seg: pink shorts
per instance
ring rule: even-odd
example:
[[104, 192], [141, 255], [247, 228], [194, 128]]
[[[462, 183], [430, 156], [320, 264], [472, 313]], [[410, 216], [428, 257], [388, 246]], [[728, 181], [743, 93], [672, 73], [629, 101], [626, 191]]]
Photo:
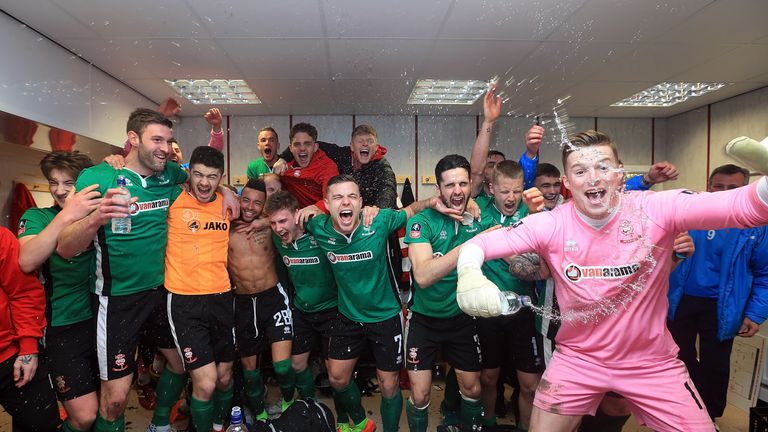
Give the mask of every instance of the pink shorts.
[[594, 415], [605, 394], [610, 391], [617, 393], [625, 398], [638, 422], [658, 431], [714, 431], [714, 426], [701, 399], [690, 378], [684, 363], [675, 358], [640, 366], [601, 366], [556, 350], [544, 373], [536, 393], [534, 404], [537, 408], [552, 413], [569, 416]]

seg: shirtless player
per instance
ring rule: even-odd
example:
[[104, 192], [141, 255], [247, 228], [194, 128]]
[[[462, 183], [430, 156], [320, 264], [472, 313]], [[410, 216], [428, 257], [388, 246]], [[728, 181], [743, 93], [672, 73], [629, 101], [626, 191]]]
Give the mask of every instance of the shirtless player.
[[[292, 402], [294, 390], [294, 373], [291, 366], [292, 317], [287, 294], [278, 280], [275, 263], [275, 251], [268, 222], [263, 230], [258, 230], [250, 237], [245, 233], [230, 230], [228, 258], [228, 267], [235, 290], [235, 302], [236, 338], [243, 369], [249, 405], [258, 420], [268, 418], [264, 406], [265, 387], [259, 368], [258, 356], [265, 348], [265, 338], [271, 346], [273, 365], [283, 396], [282, 409], [286, 408]], [[243, 189], [240, 200], [241, 206], [240, 220], [248, 224], [261, 217], [266, 197], [266, 189], [263, 179], [250, 179]]]

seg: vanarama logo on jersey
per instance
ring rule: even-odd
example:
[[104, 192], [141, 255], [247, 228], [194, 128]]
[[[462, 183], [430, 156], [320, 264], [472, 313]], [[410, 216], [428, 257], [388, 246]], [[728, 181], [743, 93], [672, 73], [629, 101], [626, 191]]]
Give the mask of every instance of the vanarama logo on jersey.
[[373, 254], [370, 250], [361, 252], [349, 254], [336, 254], [332, 252], [327, 252], [327, 258], [331, 264], [361, 261], [371, 260], [373, 258]]
[[567, 265], [564, 269], [564, 274], [567, 279], [573, 282], [577, 282], [583, 279], [618, 279], [633, 275], [639, 270], [640, 265], [636, 263], [616, 266], [581, 266], [574, 264]]
[[311, 257], [293, 257], [283, 256], [283, 261], [287, 268], [294, 265], [315, 265], [320, 263], [319, 258], [315, 256]]
[[131, 215], [135, 215], [141, 212], [166, 209], [169, 207], [169, 201], [168, 197], [163, 199], [151, 201], [132, 203], [130, 206], [130, 211]]

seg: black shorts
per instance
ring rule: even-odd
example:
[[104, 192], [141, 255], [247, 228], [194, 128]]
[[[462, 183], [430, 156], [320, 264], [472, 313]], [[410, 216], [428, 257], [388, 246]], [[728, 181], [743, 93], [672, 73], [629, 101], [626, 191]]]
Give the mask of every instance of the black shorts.
[[235, 326], [238, 351], [241, 358], [257, 355], [264, 351], [272, 343], [293, 339], [293, 321], [288, 297], [281, 285], [279, 284], [274, 287], [260, 293], [248, 295], [234, 295], [236, 321]]
[[96, 346], [99, 369], [99, 375], [102, 380], [112, 380], [132, 374], [136, 369], [135, 355], [140, 334], [145, 331], [150, 341], [160, 348], [171, 348], [175, 346], [170, 332], [165, 305], [165, 296], [167, 291], [161, 286], [155, 289], [124, 296], [104, 296], [94, 295], [94, 304], [96, 324]]
[[233, 294], [229, 291], [224, 293], [200, 295], [184, 295], [168, 293], [167, 297], [169, 324], [177, 348], [184, 365], [185, 370], [191, 371], [214, 362], [219, 363], [233, 362], [235, 357]]
[[99, 387], [99, 378], [95, 344], [95, 329], [93, 320], [89, 319], [81, 322], [62, 326], [47, 327], [43, 339], [44, 355], [49, 366], [51, 379], [58, 399], [64, 402], [97, 391]]
[[359, 323], [348, 319], [345, 315], [340, 315], [340, 327], [329, 340], [328, 349], [328, 358], [342, 360], [358, 358], [364, 350], [370, 347], [373, 353], [377, 369], [390, 372], [398, 371], [402, 368], [403, 356], [403, 318], [402, 312], [386, 320], [374, 323]]
[[528, 373], [543, 373], [545, 366], [542, 336], [535, 329], [535, 313], [526, 307], [513, 315], [488, 318], [480, 318], [476, 319], [483, 360], [482, 365], [483, 369], [491, 369], [498, 368], [505, 364], [513, 365], [516, 370]]
[[415, 371], [432, 369], [436, 360], [437, 350], [441, 349], [444, 358], [450, 365], [459, 370], [470, 372], [480, 371], [482, 359], [480, 346], [474, 317], [463, 314], [449, 318], [435, 318], [411, 312], [406, 330], [406, 369]]
[[319, 347], [321, 350], [321, 357], [326, 358], [328, 354], [328, 344], [332, 336], [344, 334], [342, 330], [345, 324], [341, 322], [341, 315], [338, 311], [336, 307], [313, 313], [304, 312], [294, 307], [292, 311], [293, 330], [292, 355], [297, 355], [309, 352], [313, 349]]
[[48, 368], [44, 357], [39, 359], [37, 369], [30, 382], [18, 389], [14, 384], [14, 363], [19, 355], [14, 354], [6, 360], [0, 363], [0, 404], [11, 417], [11, 430], [16, 431], [38, 431], [42, 432], [57, 431], [60, 424], [58, 405], [56, 401], [56, 397], [49, 378]]

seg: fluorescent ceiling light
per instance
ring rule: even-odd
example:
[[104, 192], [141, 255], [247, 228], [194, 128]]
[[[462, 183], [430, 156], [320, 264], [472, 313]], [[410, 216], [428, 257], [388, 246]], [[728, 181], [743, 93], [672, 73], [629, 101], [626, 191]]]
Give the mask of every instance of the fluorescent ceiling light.
[[175, 90], [180, 95], [191, 101], [194, 104], [208, 104], [212, 105], [233, 104], [260, 104], [262, 103], [245, 81], [241, 80], [232, 80], [216, 79], [212, 80], [198, 79], [191, 80], [181, 79], [179, 80], [165, 80], [165, 82]]
[[633, 95], [611, 105], [612, 106], [656, 107], [668, 107], [684, 101], [692, 97], [700, 96], [707, 93], [717, 90], [728, 84], [724, 83], [690, 83], [680, 82], [674, 83], [664, 82]]
[[472, 105], [478, 98], [484, 94], [488, 87], [488, 82], [477, 80], [447, 80], [425, 79], [417, 81], [407, 103], [412, 104], [464, 105]]

